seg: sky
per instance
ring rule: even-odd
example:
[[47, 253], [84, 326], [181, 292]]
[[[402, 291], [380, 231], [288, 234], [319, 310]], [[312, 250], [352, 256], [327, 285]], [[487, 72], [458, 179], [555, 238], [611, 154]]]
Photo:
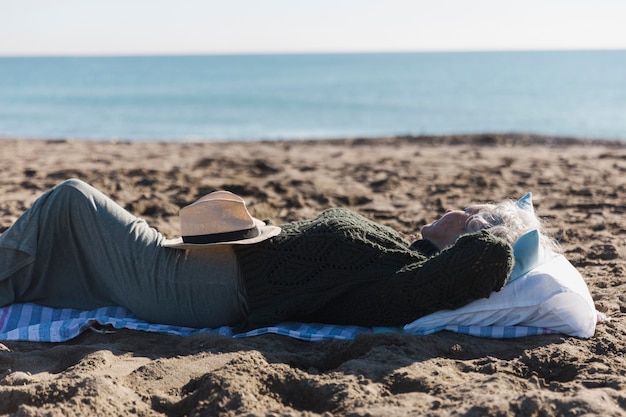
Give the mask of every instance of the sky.
[[287, 0], [0, 0], [0, 56], [71, 55], [149, 55], [194, 54], [365, 52], [523, 50], [590, 49], [626, 49], [626, 0]]

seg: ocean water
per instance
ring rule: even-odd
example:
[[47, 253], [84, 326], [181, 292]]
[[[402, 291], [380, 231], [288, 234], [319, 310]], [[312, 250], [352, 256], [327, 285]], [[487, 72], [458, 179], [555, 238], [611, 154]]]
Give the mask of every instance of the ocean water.
[[436, 53], [254, 55], [131, 57], [64, 57], [0, 58], [0, 137], [67, 138], [102, 140], [234, 140], [285, 139], [500, 132], [532, 133], [576, 137], [626, 139], [626, 51], [559, 51], [555, 52], [492, 52]]

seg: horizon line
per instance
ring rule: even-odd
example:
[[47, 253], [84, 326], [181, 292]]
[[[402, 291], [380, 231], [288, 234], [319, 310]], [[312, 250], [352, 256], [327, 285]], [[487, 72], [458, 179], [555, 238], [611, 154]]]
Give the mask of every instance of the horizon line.
[[450, 49], [426, 49], [404, 50], [356, 50], [334, 51], [330, 50], [308, 51], [261, 51], [205, 52], [141, 52], [99, 53], [30, 53], [6, 54], [0, 53], [0, 58], [62, 58], [137, 57], [181, 57], [204, 56], [254, 56], [317, 55], [350, 55], [415, 54], [462, 53], [492, 53], [531, 52], [613, 52], [626, 51], [626, 47], [578, 48], [516, 48], [506, 49], [502, 48]]

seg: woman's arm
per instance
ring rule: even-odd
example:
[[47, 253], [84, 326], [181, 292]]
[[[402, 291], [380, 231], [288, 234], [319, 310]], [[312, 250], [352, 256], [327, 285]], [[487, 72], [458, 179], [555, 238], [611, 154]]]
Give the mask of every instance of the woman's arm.
[[491, 292], [502, 288], [509, 276], [513, 262], [512, 248], [509, 244], [485, 231], [463, 236], [453, 246], [426, 260], [405, 266], [390, 277], [382, 277], [374, 281], [365, 282], [336, 298], [321, 309], [305, 319], [311, 321], [368, 326], [397, 326], [407, 324], [418, 318], [439, 310], [458, 308], [476, 299], [488, 297]]

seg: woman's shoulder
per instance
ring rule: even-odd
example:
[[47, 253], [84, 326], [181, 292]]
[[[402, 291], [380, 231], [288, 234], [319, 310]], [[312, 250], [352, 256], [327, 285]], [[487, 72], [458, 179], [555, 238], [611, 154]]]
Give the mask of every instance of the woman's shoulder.
[[410, 249], [414, 250], [428, 257], [434, 256], [439, 253], [439, 249], [431, 242], [425, 239], [420, 239], [411, 243]]

